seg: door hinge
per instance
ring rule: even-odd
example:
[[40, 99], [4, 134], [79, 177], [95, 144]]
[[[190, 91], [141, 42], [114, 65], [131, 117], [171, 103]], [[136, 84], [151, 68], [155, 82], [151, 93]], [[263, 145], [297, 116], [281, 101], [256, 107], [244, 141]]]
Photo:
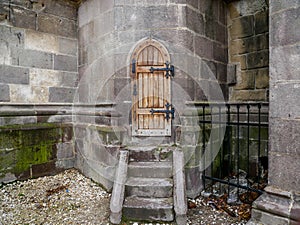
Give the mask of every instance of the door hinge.
[[166, 109], [158, 110], [156, 110], [152, 108], [150, 111], [150, 112], [153, 116], [154, 113], [165, 113], [166, 115], [166, 117], [165, 117], [167, 121], [170, 119], [170, 113], [171, 115], [171, 116], [172, 121], [175, 117], [175, 110], [173, 106], [167, 102], [165, 105], [166, 107]]
[[170, 64], [167, 60], [165, 64], [167, 66], [164, 68], [156, 68], [152, 67], [149, 69], [152, 74], [155, 71], [166, 71], [166, 75], [165, 73], [166, 78], [169, 78], [170, 76], [174, 77], [175, 73], [175, 70], [173, 65], [170, 65]]
[[136, 96], [137, 94], [137, 85], [135, 83], [133, 86], [133, 95]]

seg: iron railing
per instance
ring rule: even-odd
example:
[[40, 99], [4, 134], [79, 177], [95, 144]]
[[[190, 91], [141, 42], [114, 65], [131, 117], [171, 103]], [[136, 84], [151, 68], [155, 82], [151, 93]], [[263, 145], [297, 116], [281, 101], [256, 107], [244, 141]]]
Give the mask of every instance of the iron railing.
[[[220, 142], [220, 146], [217, 155], [211, 151], [211, 156], [208, 154], [203, 154], [204, 158], [203, 163], [205, 169], [202, 176], [205, 189], [210, 193], [221, 194], [227, 193], [229, 196], [233, 194], [236, 202], [241, 193], [250, 192], [255, 192], [261, 195], [263, 187], [267, 184], [267, 178], [268, 162], [267, 158], [268, 154], [268, 103], [228, 103], [224, 104], [216, 103], [202, 103], [197, 106], [200, 108], [200, 119], [199, 123], [202, 130], [202, 154], [209, 148], [215, 148], [213, 142]], [[210, 156], [211, 160], [204, 159]], [[231, 192], [235, 189], [235, 193]], [[212, 139], [212, 132], [214, 134]]]

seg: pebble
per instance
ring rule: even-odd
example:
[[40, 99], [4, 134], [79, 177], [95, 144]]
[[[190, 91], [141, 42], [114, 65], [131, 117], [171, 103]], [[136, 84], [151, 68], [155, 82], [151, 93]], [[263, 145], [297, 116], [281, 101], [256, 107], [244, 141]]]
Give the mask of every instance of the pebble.
[[[110, 194], [93, 181], [85, 177], [75, 169], [70, 169], [54, 176], [47, 176], [25, 181], [20, 181], [0, 186], [0, 225], [5, 224], [42, 224], [46, 225], [57, 224], [82, 224], [109, 225], [109, 208]], [[191, 201], [197, 205], [196, 207], [188, 210], [188, 225], [209, 224], [216, 224], [225, 225], [230, 224], [241, 225], [246, 224], [246, 221], [238, 221], [238, 218], [233, 218], [224, 212], [217, 211], [213, 211], [210, 206], [206, 204], [203, 197], [200, 197]], [[122, 223], [122, 225], [173, 225], [176, 223], [143, 223], [132, 221]]]

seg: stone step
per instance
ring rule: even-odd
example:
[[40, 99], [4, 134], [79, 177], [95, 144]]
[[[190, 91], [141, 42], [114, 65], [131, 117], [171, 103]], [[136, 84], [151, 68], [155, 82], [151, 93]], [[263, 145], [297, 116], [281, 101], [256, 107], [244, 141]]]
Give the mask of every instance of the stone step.
[[128, 166], [128, 177], [135, 177], [154, 178], [171, 178], [172, 176], [172, 162], [166, 161], [161, 161], [157, 162], [130, 162]]
[[129, 161], [171, 161], [172, 159], [172, 153], [173, 147], [167, 146], [162, 147], [154, 146], [131, 146], [126, 148], [129, 150]]
[[171, 197], [173, 193], [173, 184], [172, 179], [168, 178], [151, 178], [133, 177], [129, 177], [126, 183], [126, 196], [152, 197], [157, 198]]
[[123, 214], [124, 218], [131, 220], [156, 221], [163, 221], [165, 222], [174, 220], [173, 207], [173, 199], [171, 198], [145, 198], [133, 196], [132, 196], [125, 198], [125, 199], [123, 207]]

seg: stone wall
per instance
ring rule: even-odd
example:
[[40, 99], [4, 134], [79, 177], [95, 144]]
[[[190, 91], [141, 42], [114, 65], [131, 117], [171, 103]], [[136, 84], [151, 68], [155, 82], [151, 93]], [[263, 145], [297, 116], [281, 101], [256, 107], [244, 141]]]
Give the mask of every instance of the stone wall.
[[265, 193], [255, 202], [252, 214], [252, 221], [256, 224], [288, 224], [295, 225], [300, 223], [300, 179], [299, 175], [300, 167], [300, 148], [300, 120], [300, 107], [299, 103], [300, 89], [300, 79], [299, 75], [300, 61], [300, 33], [299, 29], [300, 21], [300, 2], [287, 0], [279, 1], [271, 0], [270, 3], [270, 99], [270, 111], [269, 124], [270, 134], [269, 139], [270, 143], [269, 154], [269, 183]]
[[44, 1], [14, 0], [12, 1], [1, 1], [0, 6], [0, 76], [0, 102], [35, 103], [58, 102], [73, 102], [73, 97], [78, 78], [77, 67], [77, 8], [75, 4], [69, 1], [56, 1], [48, 0]]
[[230, 86], [229, 99], [231, 101], [268, 101], [269, 75], [269, 44], [268, 11], [268, 5], [267, 1], [261, 0], [246, 0], [242, 1], [235, 1], [228, 4], [228, 11], [229, 63], [236, 66], [236, 71], [235, 78], [229, 77], [228, 81]]
[[57, 173], [65, 169], [74, 167], [75, 157], [73, 138], [73, 128], [71, 122], [72, 115], [70, 105], [52, 105], [14, 104], [9, 103], [0, 105], [0, 183], [12, 182], [16, 180], [25, 179]]

